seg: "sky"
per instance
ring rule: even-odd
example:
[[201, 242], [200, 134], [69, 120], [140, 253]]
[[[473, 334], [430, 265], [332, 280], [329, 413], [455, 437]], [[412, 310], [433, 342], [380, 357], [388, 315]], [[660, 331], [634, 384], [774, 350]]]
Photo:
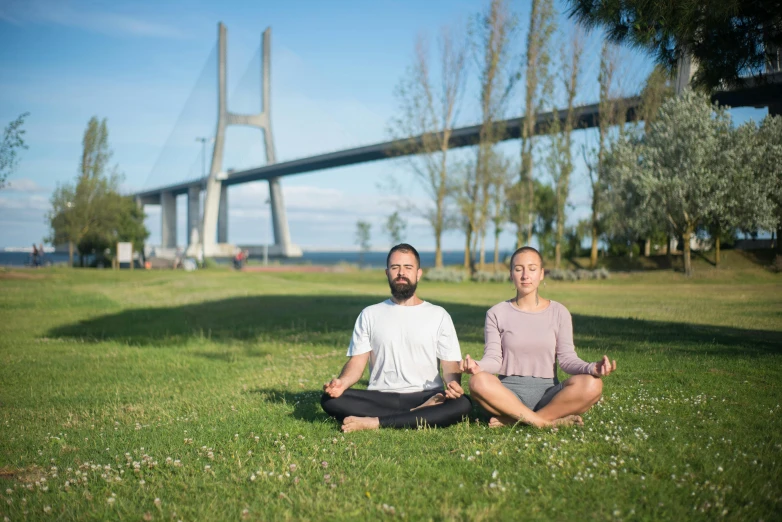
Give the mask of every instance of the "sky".
[[[390, 123], [398, 105], [393, 92], [412, 60], [416, 38], [421, 34], [434, 45], [443, 26], [462, 30], [487, 3], [479, 0], [398, 0], [383, 2], [292, 0], [283, 2], [228, 0], [218, 3], [201, 0], [146, 1], [50, 0], [1, 0], [0, 5], [0, 126], [29, 111], [24, 125], [27, 150], [21, 151], [19, 164], [0, 193], [0, 247], [18, 247], [41, 242], [49, 232], [46, 216], [53, 189], [76, 178], [84, 130], [90, 117], [106, 118], [114, 163], [125, 177], [121, 188], [125, 194], [200, 176], [202, 148], [196, 138], [213, 136], [216, 119], [216, 58], [217, 23], [222, 21], [228, 28], [228, 110], [244, 113], [259, 107], [259, 46], [263, 29], [272, 27], [271, 116], [277, 162], [388, 140]], [[282, 178], [282, 184], [292, 242], [308, 250], [354, 250], [357, 220], [372, 223], [371, 244], [381, 250], [390, 244], [382, 223], [405, 202], [425, 206], [426, 198], [406, 161], [386, 160]], [[271, 240], [267, 183], [261, 182], [229, 187], [229, 241], [238, 244], [261, 244]], [[266, 160], [259, 130], [228, 127], [224, 169], [260, 166]], [[634, 94], [652, 66], [651, 59], [636, 51], [621, 48], [619, 93]], [[583, 86], [577, 102], [594, 103], [597, 99], [597, 71], [601, 41], [599, 32], [586, 35]], [[572, 184], [569, 219], [572, 224], [588, 214], [589, 194], [583, 161], [578, 160]], [[425, 221], [405, 204], [399, 211], [409, 224], [406, 239], [421, 250], [434, 250], [434, 239]], [[459, 125], [476, 124], [476, 60], [471, 58], [468, 87], [461, 103]], [[529, 0], [510, 1], [520, 20], [513, 51], [515, 63], [521, 63]], [[147, 205], [149, 244], [160, 243], [160, 207]], [[444, 248], [454, 251], [463, 247], [463, 234], [451, 230], [444, 235]], [[178, 243], [185, 244], [185, 200], [178, 198]], [[761, 119], [766, 112], [745, 108], [734, 112], [734, 120]], [[572, 30], [572, 23], [561, 13], [558, 18], [562, 42]], [[522, 114], [520, 93], [509, 102], [508, 118]], [[510, 140], [500, 148], [513, 159], [519, 157], [519, 142]], [[594, 144], [594, 133], [581, 131], [575, 146]], [[513, 248], [512, 230], [501, 235], [502, 249]], [[455, 155], [466, 160], [471, 153], [464, 149]], [[545, 154], [545, 143], [540, 143], [539, 154]]]

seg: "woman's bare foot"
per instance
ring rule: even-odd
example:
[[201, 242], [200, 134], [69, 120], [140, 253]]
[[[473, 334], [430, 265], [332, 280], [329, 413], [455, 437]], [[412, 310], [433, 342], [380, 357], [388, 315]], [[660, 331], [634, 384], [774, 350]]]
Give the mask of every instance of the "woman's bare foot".
[[416, 407], [411, 409], [410, 411], [414, 411], [423, 408], [438, 405], [444, 403], [446, 399], [443, 393], [439, 393], [434, 395], [422, 404]]
[[583, 426], [584, 424], [583, 419], [578, 415], [568, 415], [551, 421], [551, 426]]
[[517, 419], [507, 416], [500, 416], [498, 417], [491, 417], [488, 424], [490, 428], [497, 428], [514, 425], [518, 423]]
[[376, 417], [359, 417], [351, 416], [345, 418], [341, 427], [342, 431], [346, 433], [355, 431], [379, 429], [379, 419]]

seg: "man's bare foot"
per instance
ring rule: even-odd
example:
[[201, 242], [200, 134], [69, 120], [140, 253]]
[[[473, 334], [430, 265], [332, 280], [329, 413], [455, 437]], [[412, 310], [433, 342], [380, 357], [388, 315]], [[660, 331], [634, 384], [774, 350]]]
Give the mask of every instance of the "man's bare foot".
[[439, 393], [434, 395], [422, 404], [416, 407], [411, 409], [410, 411], [414, 411], [423, 408], [438, 405], [444, 403], [446, 399], [443, 393]]
[[578, 415], [568, 415], [551, 421], [551, 426], [583, 426], [584, 424], [583, 419]]
[[507, 426], [511, 426], [517, 424], [517, 420], [511, 417], [507, 416], [500, 416], [498, 417], [491, 417], [488, 424], [490, 428], [498, 428]]
[[346, 433], [355, 431], [379, 429], [379, 419], [376, 417], [359, 417], [351, 416], [345, 418], [341, 427], [342, 431]]

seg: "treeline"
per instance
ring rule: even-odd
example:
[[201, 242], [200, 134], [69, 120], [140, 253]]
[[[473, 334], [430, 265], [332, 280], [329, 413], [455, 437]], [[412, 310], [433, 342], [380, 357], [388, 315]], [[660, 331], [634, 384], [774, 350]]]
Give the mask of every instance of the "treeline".
[[[401, 150], [429, 200], [423, 207], [408, 203], [405, 209], [425, 218], [435, 236], [435, 266], [442, 267], [442, 234], [447, 230], [462, 230], [465, 243], [464, 266], [474, 272], [485, 265], [486, 250], [493, 247], [496, 271], [500, 236], [507, 227], [515, 232], [517, 245], [529, 244], [535, 236], [543, 252], [559, 268], [563, 258], [580, 255], [583, 240], [589, 238], [591, 267], [596, 267], [600, 242], [616, 253], [632, 252], [641, 243], [647, 253], [655, 244], [669, 247], [671, 237], [683, 240], [688, 274], [691, 270], [688, 248], [693, 234], [707, 235], [719, 245], [720, 239], [740, 231], [774, 230], [780, 222], [779, 118], [768, 117], [760, 126], [751, 123], [734, 129], [724, 110], [710, 104], [707, 96], [688, 93], [680, 98], [673, 97], [672, 69], [657, 65], [648, 77], [640, 94], [640, 107], [629, 114], [616, 87], [622, 70], [617, 46], [606, 41], [602, 44], [598, 76], [599, 114], [596, 145], [577, 150], [571, 138], [578, 122], [576, 96], [584, 88], [584, 32], [576, 25], [566, 37], [556, 31], [557, 14], [552, 0], [532, 0], [529, 15], [522, 18], [510, 10], [507, 0], [493, 0], [462, 29], [445, 28], [440, 35], [434, 53], [424, 37], [416, 42], [414, 60], [396, 89], [397, 115], [389, 125], [393, 138], [421, 136], [421, 140], [407, 140]], [[480, 137], [468, 161], [456, 157], [447, 146], [465, 101], [480, 114]], [[575, 226], [566, 226], [575, 155], [583, 155], [590, 189], [590, 217]], [[524, 115], [518, 156], [509, 156], [497, 146], [507, 135], [500, 123], [511, 113]], [[565, 110], [562, 122], [556, 117], [549, 129], [535, 128], [536, 114], [554, 109]], [[521, 19], [526, 28], [526, 41], [520, 42]], [[478, 89], [467, 89], [470, 80], [477, 80]], [[713, 141], [703, 140], [704, 132], [712, 133]]]

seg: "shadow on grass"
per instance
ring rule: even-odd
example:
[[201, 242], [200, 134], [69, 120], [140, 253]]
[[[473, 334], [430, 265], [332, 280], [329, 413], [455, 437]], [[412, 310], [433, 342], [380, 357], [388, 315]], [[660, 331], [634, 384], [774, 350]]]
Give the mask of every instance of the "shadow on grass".
[[[266, 296], [239, 297], [175, 307], [132, 309], [54, 328], [45, 334], [49, 337], [78, 339], [89, 342], [111, 341], [136, 346], [178, 346], [202, 339], [215, 343], [242, 344], [246, 357], [262, 357], [268, 352], [258, 350], [257, 343], [264, 343], [295, 346], [306, 352], [315, 346], [343, 350], [348, 346], [356, 318], [363, 308], [378, 301], [378, 296], [360, 295], [305, 296], [270, 295]], [[756, 356], [782, 352], [782, 332], [728, 327], [573, 314], [576, 347], [609, 350], [611, 355], [618, 357], [623, 353], [639, 353], [652, 350], [656, 353], [706, 354], [730, 356]], [[482, 344], [486, 307], [458, 303], [438, 302], [452, 315], [461, 343]], [[207, 359], [231, 362], [237, 353], [216, 351], [199, 354]]]
[[293, 406], [292, 416], [297, 419], [310, 422], [326, 422], [332, 418], [324, 412], [320, 404], [320, 399], [323, 391], [318, 390], [309, 390], [295, 391], [272, 388], [256, 388], [248, 391], [249, 394], [258, 395], [260, 400], [264, 402]]

